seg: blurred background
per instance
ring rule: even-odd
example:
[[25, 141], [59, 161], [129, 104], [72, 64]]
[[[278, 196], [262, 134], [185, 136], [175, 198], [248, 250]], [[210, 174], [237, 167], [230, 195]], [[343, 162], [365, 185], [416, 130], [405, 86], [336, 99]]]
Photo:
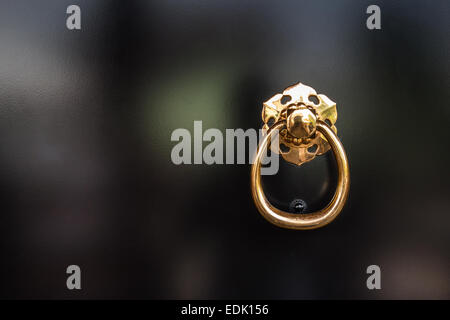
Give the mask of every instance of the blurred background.
[[[288, 299], [450, 299], [450, 169], [449, 48], [449, 1], [244, 1], [240, 0], [212, 1], [189, 0], [131, 1], [2, 1], [0, 5], [0, 176], [1, 200], [0, 231], [0, 297], [41, 299], [140, 298], [211, 299], [215, 298]], [[262, 102], [300, 80], [338, 103], [337, 129], [351, 163], [351, 193], [343, 213], [331, 224], [319, 230], [302, 232], [280, 229], [265, 221], [257, 212], [250, 194], [250, 165], [174, 165], [171, 161], [171, 132], [179, 127], [193, 131], [193, 120], [203, 120], [203, 128], [260, 128]], [[291, 201], [301, 197], [312, 211], [330, 201], [336, 181], [333, 157], [330, 153], [298, 168], [282, 162], [278, 175], [262, 178], [269, 199], [281, 207], [288, 207]], [[66, 268], [73, 263], [82, 269], [82, 291], [66, 289]], [[73, 3], [81, 7], [81, 31], [66, 29], [66, 8]], [[373, 3], [381, 7], [381, 30], [366, 29], [366, 8]], [[381, 290], [366, 289], [366, 267], [373, 264], [381, 266]]]

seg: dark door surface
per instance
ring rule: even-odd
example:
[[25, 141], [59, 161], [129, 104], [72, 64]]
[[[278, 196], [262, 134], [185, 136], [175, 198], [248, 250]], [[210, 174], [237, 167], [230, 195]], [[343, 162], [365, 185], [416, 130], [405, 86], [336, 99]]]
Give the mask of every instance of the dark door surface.
[[[0, 222], [1, 298], [133, 298], [366, 299], [450, 298], [449, 278], [450, 227], [449, 70], [449, 1], [238, 1], [4, 1], [0, 5], [0, 159], [1, 217]], [[350, 163], [351, 183], [349, 198], [340, 216], [327, 227], [310, 231], [294, 231], [277, 228], [264, 220], [255, 208], [250, 191], [250, 164], [247, 156], [244, 164], [174, 164], [170, 155], [177, 142], [170, 139], [176, 129], [184, 128], [193, 134], [195, 121], [202, 121], [202, 132], [214, 127], [225, 134], [225, 129], [260, 129], [262, 102], [298, 81], [311, 86], [337, 103], [338, 117], [336, 125]], [[325, 205], [332, 195], [336, 181], [334, 159], [330, 153], [298, 168], [281, 160], [278, 174], [262, 178], [269, 200], [285, 209], [295, 199], [303, 199], [311, 211]], [[76, 264], [82, 270], [81, 290], [67, 290], [67, 266]], [[367, 289], [367, 267], [375, 264], [381, 268], [381, 290]], [[81, 30], [67, 28], [67, 8], [74, 3], [81, 9]], [[380, 8], [381, 29], [367, 29], [368, 7], [374, 3]]]

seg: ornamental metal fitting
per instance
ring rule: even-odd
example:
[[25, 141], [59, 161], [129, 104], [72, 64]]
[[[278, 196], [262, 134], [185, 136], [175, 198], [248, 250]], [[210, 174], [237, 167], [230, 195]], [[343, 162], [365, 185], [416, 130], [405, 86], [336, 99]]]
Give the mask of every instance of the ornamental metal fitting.
[[323, 94], [319, 94], [312, 88], [301, 83], [298, 83], [284, 90], [283, 93], [278, 93], [268, 100], [263, 103], [262, 118], [264, 122], [263, 129], [269, 130], [272, 123], [285, 122], [287, 126], [281, 130], [279, 136], [280, 146], [271, 146], [271, 150], [281, 154], [286, 161], [293, 163], [299, 166], [315, 158], [316, 155], [321, 155], [327, 152], [331, 148], [324, 135], [316, 130], [316, 124], [318, 120], [325, 122], [337, 134], [337, 130], [334, 125], [337, 119], [337, 114], [336, 103]]
[[[264, 103], [262, 115], [267, 134], [261, 142], [252, 165], [251, 174], [251, 185], [252, 195], [256, 207], [263, 217], [276, 226], [299, 230], [313, 229], [325, 226], [336, 218], [342, 210], [348, 197], [350, 182], [349, 164], [344, 147], [336, 134], [336, 129], [334, 125], [337, 119], [336, 104], [324, 95], [318, 94], [310, 87], [299, 83], [277, 94]], [[323, 209], [308, 214], [297, 214], [286, 212], [275, 207], [270, 203], [264, 193], [260, 175], [262, 160], [268, 148], [282, 154], [283, 158], [289, 162], [300, 165], [311, 160], [317, 155], [325, 154], [331, 147], [337, 166], [338, 174], [336, 190], [331, 202]], [[279, 134], [279, 145], [271, 144], [272, 136]]]

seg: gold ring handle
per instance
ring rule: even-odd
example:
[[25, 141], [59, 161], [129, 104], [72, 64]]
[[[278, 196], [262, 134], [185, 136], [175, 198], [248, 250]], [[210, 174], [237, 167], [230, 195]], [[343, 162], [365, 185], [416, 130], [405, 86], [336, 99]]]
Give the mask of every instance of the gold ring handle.
[[272, 206], [265, 196], [261, 183], [261, 177], [260, 173], [261, 167], [261, 160], [268, 146], [270, 138], [274, 133], [278, 134], [279, 130], [287, 124], [284, 121], [276, 123], [271, 127], [259, 147], [251, 170], [251, 182], [252, 194], [256, 207], [265, 219], [277, 226], [285, 228], [300, 230], [314, 229], [325, 226], [336, 218], [343, 208], [348, 196], [350, 181], [349, 167], [347, 157], [344, 148], [342, 144], [334, 132], [325, 122], [318, 120], [315, 128], [325, 137], [332, 149], [337, 162], [338, 172], [338, 179], [336, 191], [330, 203], [325, 208], [313, 213], [307, 214], [294, 214], [282, 211]]

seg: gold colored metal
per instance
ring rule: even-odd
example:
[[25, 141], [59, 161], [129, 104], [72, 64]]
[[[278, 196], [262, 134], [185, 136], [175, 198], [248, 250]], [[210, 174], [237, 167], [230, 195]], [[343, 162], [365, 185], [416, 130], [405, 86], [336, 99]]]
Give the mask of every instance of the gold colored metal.
[[[263, 110], [262, 115], [264, 123], [264, 129], [268, 130], [267, 134], [260, 145], [251, 169], [251, 182], [252, 194], [255, 204], [262, 216], [272, 223], [280, 227], [300, 230], [313, 229], [325, 226], [336, 218], [344, 206], [348, 196], [350, 181], [349, 165], [344, 148], [337, 136], [334, 124], [337, 119], [336, 104], [323, 94], [317, 95], [316, 90], [299, 83], [288, 88], [281, 94], [277, 94], [263, 104]], [[261, 178], [260, 174], [262, 157], [268, 147], [273, 134], [279, 134], [279, 145], [283, 144], [290, 149], [284, 152], [280, 146], [270, 145], [271, 150], [280, 153], [286, 161], [299, 165], [312, 160], [317, 155], [323, 154], [331, 148], [337, 161], [338, 173], [338, 179], [336, 191], [330, 203], [324, 209], [308, 214], [294, 214], [282, 211], [272, 206], [265, 196], [261, 183]], [[317, 144], [316, 150], [312, 151], [308, 149]], [[274, 124], [269, 128], [268, 122], [273, 120]]]
[[300, 110], [302, 117], [312, 117], [305, 114], [308, 110], [316, 120], [320, 120], [324, 122], [328, 122], [335, 134], [338, 131], [334, 125], [337, 119], [336, 103], [332, 101], [323, 94], [319, 94], [311, 87], [298, 83], [273, 96], [263, 104], [262, 118], [264, 122], [263, 129], [268, 130], [270, 126], [269, 122], [287, 121], [288, 124], [287, 129], [280, 132], [280, 142], [290, 149], [286, 150], [275, 146], [270, 150], [281, 154], [286, 161], [299, 165], [312, 160], [317, 155], [321, 155], [327, 152], [331, 147], [322, 133], [317, 133], [312, 130], [310, 136], [305, 136], [303, 129], [298, 129], [292, 122]]

